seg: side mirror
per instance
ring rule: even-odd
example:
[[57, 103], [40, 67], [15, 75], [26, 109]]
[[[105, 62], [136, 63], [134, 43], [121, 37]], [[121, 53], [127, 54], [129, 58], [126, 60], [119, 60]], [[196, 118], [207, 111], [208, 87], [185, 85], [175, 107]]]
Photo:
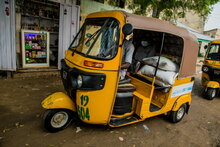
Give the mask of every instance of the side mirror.
[[207, 49], [208, 47], [208, 45], [206, 45], [205, 44], [204, 49]]
[[124, 25], [122, 29], [123, 34], [126, 36], [132, 33], [133, 31], [133, 26], [130, 24], [128, 23]]

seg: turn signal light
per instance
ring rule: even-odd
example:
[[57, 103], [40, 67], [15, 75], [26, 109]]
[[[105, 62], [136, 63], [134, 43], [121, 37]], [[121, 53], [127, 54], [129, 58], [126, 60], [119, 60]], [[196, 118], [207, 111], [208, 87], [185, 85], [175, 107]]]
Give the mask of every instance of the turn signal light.
[[104, 66], [104, 64], [102, 63], [94, 62], [85, 60], [84, 63], [85, 66], [97, 68], [103, 68]]

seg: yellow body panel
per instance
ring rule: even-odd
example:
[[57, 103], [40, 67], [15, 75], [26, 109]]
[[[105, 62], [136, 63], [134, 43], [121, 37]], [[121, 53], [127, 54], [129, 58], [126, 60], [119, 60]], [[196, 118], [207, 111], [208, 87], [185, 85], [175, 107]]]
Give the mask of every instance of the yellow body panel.
[[206, 87], [208, 82], [210, 81], [209, 75], [208, 74], [203, 72], [202, 75], [202, 80], [201, 78], [202, 84], [205, 88]]
[[45, 99], [43, 100], [41, 104], [43, 108], [48, 109], [67, 109], [72, 111], [76, 111], [76, 109], [75, 105], [72, 100], [71, 100], [69, 96], [62, 92], [57, 92], [55, 93], [54, 93], [50, 95]]
[[[140, 116], [141, 120], [140, 121], [145, 119], [151, 117], [169, 112], [170, 111], [177, 111], [181, 105], [186, 103], [186, 104], [190, 105], [191, 103], [191, 92], [187, 93], [183, 95], [172, 97], [173, 88], [177, 86], [181, 86], [181, 85], [193, 83], [191, 79], [193, 79], [191, 77], [182, 79], [177, 79], [171, 89], [166, 93], [164, 93], [159, 90], [155, 89], [154, 85], [148, 84], [139, 80], [129, 77], [132, 79], [131, 83], [136, 86], [136, 91], [133, 93], [135, 97], [136, 102], [136, 106], [132, 107], [137, 115]], [[160, 110], [154, 112], [150, 112], [150, 105], [151, 103], [161, 108]]]
[[205, 60], [204, 64], [205, 62], [205, 65], [211, 66], [215, 68], [220, 68], [220, 61], [210, 60]]
[[[74, 65], [68, 61], [66, 62], [69, 67], [76, 68], [83, 71], [93, 73], [102, 73], [106, 75], [106, 79], [104, 88], [100, 90], [91, 90], [93, 91], [85, 90], [77, 90], [76, 101], [77, 108], [79, 116], [81, 120], [87, 123], [94, 124], [107, 124], [107, 122], [108, 122], [114, 101], [114, 98], [116, 94], [117, 85], [119, 72], [117, 71], [108, 71], [96, 70], [84, 68]], [[84, 101], [82, 97], [86, 97]], [[87, 102], [82, 102], [85, 101]]]
[[207, 87], [214, 88], [220, 88], [219, 83], [215, 81], [210, 81], [208, 82], [207, 83]]
[[215, 40], [210, 43], [216, 44], [220, 44], [220, 40]]
[[185, 94], [187, 95], [180, 96], [176, 101], [173, 106], [172, 111], [176, 111], [180, 108], [182, 104], [186, 104], [190, 105], [191, 103], [191, 99], [192, 99], [190, 94]]

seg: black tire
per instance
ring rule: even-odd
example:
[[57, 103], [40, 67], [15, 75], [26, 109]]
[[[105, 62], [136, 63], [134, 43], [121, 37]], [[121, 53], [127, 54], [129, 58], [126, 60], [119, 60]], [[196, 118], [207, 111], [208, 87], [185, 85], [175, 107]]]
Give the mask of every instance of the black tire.
[[211, 100], [213, 100], [217, 94], [217, 90], [213, 88], [208, 88], [206, 92], [206, 99]]
[[[56, 132], [60, 131], [64, 129], [69, 125], [71, 120], [72, 120], [72, 116], [70, 111], [69, 110], [57, 109], [51, 109], [53, 110], [48, 110], [44, 113], [44, 117], [43, 119], [44, 123], [44, 127], [47, 131], [52, 132]], [[59, 120], [54, 120], [56, 119], [60, 119], [57, 117], [63, 117], [63, 121], [62, 119], [61, 122], [55, 122], [57, 121], [61, 121]], [[56, 123], [58, 124], [55, 124]]]
[[183, 118], [186, 112], [186, 108], [187, 108], [186, 104], [182, 104], [184, 105], [181, 105], [179, 109], [176, 111], [171, 111], [170, 114], [170, 120], [171, 122], [176, 123], [180, 122]]

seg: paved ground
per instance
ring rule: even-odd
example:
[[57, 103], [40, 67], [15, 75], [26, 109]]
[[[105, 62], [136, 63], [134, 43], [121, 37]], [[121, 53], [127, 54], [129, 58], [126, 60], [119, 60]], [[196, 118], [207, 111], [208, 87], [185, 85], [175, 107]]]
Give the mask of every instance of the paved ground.
[[[199, 146], [212, 146], [210, 147], [220, 146], [220, 98], [217, 98], [212, 101], [209, 101], [201, 97], [202, 88], [200, 84], [199, 74], [198, 73], [193, 93], [193, 102], [189, 114], [185, 116], [181, 123], [173, 124], [165, 120], [163, 116], [154, 117], [142, 122], [132, 125], [119, 128], [109, 128], [104, 126], [88, 125], [78, 122], [74, 122], [66, 129], [57, 133], [47, 133], [42, 127], [42, 120], [41, 115], [43, 111], [40, 105], [45, 96], [57, 91], [63, 91], [63, 87], [60, 79], [56, 76], [49, 76], [21, 79], [23, 78], [9, 79], [0, 79], [0, 92], [1, 96], [0, 101], [0, 146], [5, 147], [21, 147], [25, 146], [36, 147], [53, 147], [92, 146], [128, 146], [132, 147], [161, 146]], [[80, 127], [81, 131], [76, 134], [77, 127]], [[143, 125], [147, 126], [149, 130], [144, 129]]]

